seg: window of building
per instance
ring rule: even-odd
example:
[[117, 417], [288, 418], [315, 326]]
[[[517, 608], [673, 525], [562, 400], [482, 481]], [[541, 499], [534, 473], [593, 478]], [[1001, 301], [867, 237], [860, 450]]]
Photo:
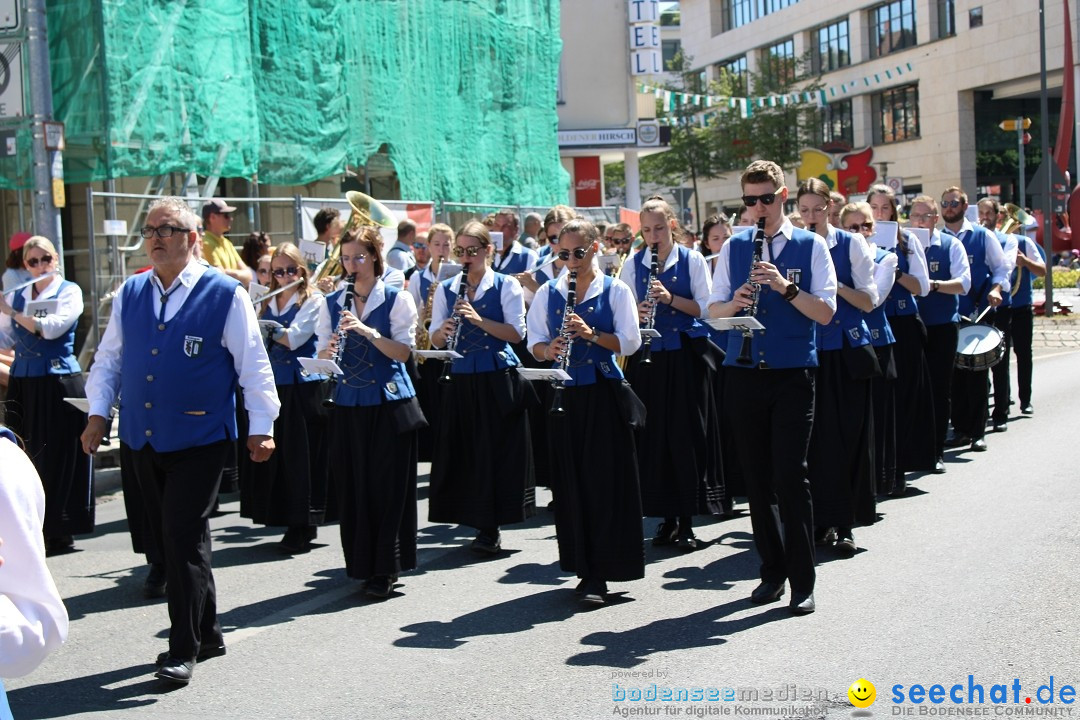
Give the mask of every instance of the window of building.
[[662, 67], [666, 70], [679, 71], [683, 68], [675, 67], [674, 63], [681, 50], [681, 41], [677, 39], [664, 39], [662, 42]]
[[977, 7], [974, 7], [969, 10], [969, 28], [981, 27], [983, 24], [983, 10], [981, 5]]
[[956, 35], [955, 10], [955, 0], [936, 0], [937, 10], [937, 38], [944, 38]]
[[767, 15], [778, 11], [795, 4], [799, 0], [713, 0], [721, 3], [722, 26], [724, 31], [735, 29]]
[[818, 74], [828, 72], [850, 65], [849, 29], [848, 20], [844, 19], [831, 24], [820, 27], [812, 31], [813, 42], [812, 49], [812, 63], [813, 71]]
[[715, 66], [717, 71], [718, 78], [722, 83], [725, 75], [732, 79], [732, 86], [730, 91], [733, 96], [746, 96], [748, 93], [747, 83], [748, 73], [747, 60], [745, 55], [719, 63]]
[[873, 96], [873, 105], [875, 114], [878, 119], [875, 129], [875, 143], [889, 143], [912, 139], [919, 137], [918, 103], [918, 85], [909, 85], [888, 90]]
[[788, 38], [765, 49], [762, 65], [763, 77], [768, 91], [772, 91], [789, 83], [795, 79], [796, 68], [793, 38]]
[[849, 149], [854, 146], [853, 131], [853, 118], [852, 103], [850, 99], [827, 104], [819, 111], [819, 123], [816, 139], [820, 147], [843, 145]]
[[916, 45], [915, 12], [915, 0], [893, 0], [870, 9], [870, 48], [872, 57], [880, 57], [896, 51]]

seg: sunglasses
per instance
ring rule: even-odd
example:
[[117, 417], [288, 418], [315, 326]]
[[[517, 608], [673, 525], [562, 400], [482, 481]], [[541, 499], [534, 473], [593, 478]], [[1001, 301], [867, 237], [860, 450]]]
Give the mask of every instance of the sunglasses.
[[412, 247], [415, 249], [427, 249], [428, 246], [426, 244], [418, 243], [414, 243]]
[[945, 201], [944, 200], [940, 203], [942, 208], [957, 208], [963, 203], [959, 200]]
[[632, 237], [620, 238], [610, 237], [606, 239], [609, 244], [614, 244], [621, 245], [628, 244], [632, 242]]
[[36, 268], [39, 264], [48, 265], [53, 262], [53, 256], [49, 254], [45, 254], [39, 258], [28, 258], [26, 261], [27, 266], [31, 268]]
[[557, 254], [558, 259], [565, 262], [569, 260], [572, 254], [575, 259], [581, 260], [588, 254], [589, 249], [585, 247], [577, 247], [573, 251], [567, 250], [560, 250]]
[[296, 266], [291, 266], [287, 268], [277, 268], [272, 270], [273, 276], [277, 278], [283, 278], [286, 274], [291, 277], [296, 276], [299, 272], [299, 268]]
[[452, 252], [455, 256], [460, 258], [466, 256], [472, 258], [477, 256], [485, 249], [481, 246], [472, 246], [467, 248], [461, 247], [455, 247]]
[[856, 223], [848, 226], [844, 228], [850, 232], [858, 232], [861, 230], [869, 231], [873, 231], [874, 227], [874, 223], [870, 222], [864, 222], [860, 224]]
[[743, 203], [748, 207], [754, 207], [759, 200], [766, 206], [771, 205], [775, 202], [776, 196], [776, 192], [760, 195], [743, 195], [742, 198]]

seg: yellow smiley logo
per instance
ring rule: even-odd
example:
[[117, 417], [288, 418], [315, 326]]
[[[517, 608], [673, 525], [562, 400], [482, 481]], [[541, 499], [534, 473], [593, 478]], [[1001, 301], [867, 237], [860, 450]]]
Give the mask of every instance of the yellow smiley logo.
[[876, 698], [876, 690], [874, 685], [868, 681], [860, 678], [849, 687], [848, 692], [848, 698], [852, 705], [858, 708], [866, 708], [873, 704]]

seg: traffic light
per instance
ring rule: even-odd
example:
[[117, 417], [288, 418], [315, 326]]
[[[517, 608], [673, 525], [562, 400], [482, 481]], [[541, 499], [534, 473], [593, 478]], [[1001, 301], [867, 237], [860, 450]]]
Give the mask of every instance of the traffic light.
[[1012, 118], [1001, 121], [998, 126], [1002, 131], [1014, 132], [1018, 130], [1018, 125], [1020, 125], [1023, 130], [1027, 130], [1031, 127], [1031, 122], [1030, 118]]

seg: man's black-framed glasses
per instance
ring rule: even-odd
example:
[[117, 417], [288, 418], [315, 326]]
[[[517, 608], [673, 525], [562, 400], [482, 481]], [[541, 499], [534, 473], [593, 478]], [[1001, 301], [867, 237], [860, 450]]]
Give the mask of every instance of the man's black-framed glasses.
[[765, 205], [772, 205], [776, 198], [776, 192], [759, 195], [743, 195], [742, 198], [743, 203], [748, 207], [754, 207], [759, 200]]
[[151, 239], [156, 234], [159, 238], [166, 239], [171, 237], [175, 234], [184, 234], [190, 232], [187, 228], [169, 225], [162, 225], [157, 227], [147, 226], [142, 227], [140, 231], [141, 236], [145, 239]]

